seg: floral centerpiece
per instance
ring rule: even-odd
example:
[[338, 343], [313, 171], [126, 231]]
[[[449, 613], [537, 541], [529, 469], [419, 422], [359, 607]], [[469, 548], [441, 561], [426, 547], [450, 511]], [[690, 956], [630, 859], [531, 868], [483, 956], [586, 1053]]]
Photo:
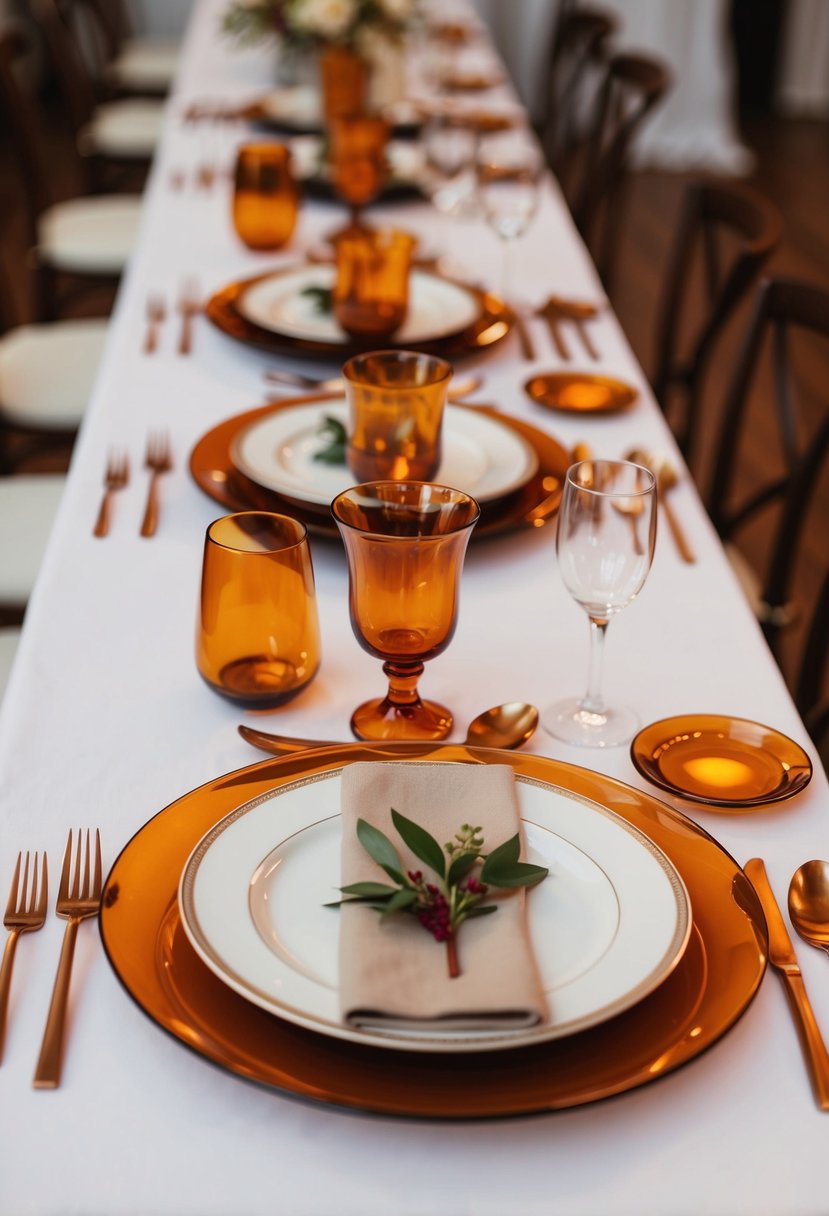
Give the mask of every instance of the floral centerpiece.
[[287, 49], [299, 51], [341, 46], [361, 53], [377, 37], [394, 41], [402, 39], [414, 21], [417, 0], [233, 0], [223, 15], [223, 29], [248, 43], [273, 36]]

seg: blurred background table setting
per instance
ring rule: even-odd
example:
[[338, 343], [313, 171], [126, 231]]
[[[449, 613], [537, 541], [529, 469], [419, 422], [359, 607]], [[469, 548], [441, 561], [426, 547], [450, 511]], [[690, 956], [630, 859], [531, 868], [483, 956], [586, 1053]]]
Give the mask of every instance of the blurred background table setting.
[[[825, 514], [829, 426], [819, 390], [829, 324], [829, 290], [807, 274], [777, 273], [788, 218], [753, 186], [695, 174], [670, 225], [670, 250], [648, 251], [632, 312], [660, 287], [652, 373], [625, 334], [624, 248], [632, 232], [635, 139], [675, 88], [675, 68], [623, 44], [624, 19], [560, 0], [548, 35], [549, 105], [543, 118], [510, 75], [483, 8], [397, 0], [194, 0], [180, 45], [136, 37], [108, 6], [33, 0], [0, 29], [0, 103], [10, 131], [9, 177], [27, 232], [32, 319], [0, 337], [0, 541], [5, 679], [0, 706], [0, 882], [10, 882], [0, 996], [4, 1210], [59, 1213], [379, 1212], [660, 1213], [820, 1210], [829, 984], [817, 945], [825, 941], [827, 581], [813, 542]], [[47, 196], [56, 138], [42, 119], [51, 104], [74, 124], [62, 156], [84, 187], [57, 203]], [[115, 65], [133, 62], [153, 77], [152, 111], [119, 106], [130, 94]], [[787, 945], [763, 881], [765, 872], [787, 927], [802, 935]], [[0, 284], [9, 316], [22, 288]], [[802, 1050], [786, 992], [808, 1030]]]

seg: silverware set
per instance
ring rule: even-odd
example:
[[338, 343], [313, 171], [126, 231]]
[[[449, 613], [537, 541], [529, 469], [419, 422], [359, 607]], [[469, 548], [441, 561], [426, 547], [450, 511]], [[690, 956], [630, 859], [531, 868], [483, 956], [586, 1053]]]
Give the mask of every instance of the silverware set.
[[565, 324], [572, 327], [587, 357], [594, 361], [598, 361], [600, 357], [598, 350], [588, 330], [588, 322], [595, 318], [601, 312], [599, 306], [582, 301], [570, 300], [555, 296], [551, 296], [535, 310], [535, 315], [545, 321], [553, 344], [559, 357], [564, 361], [570, 362], [573, 356], [568, 342], [563, 331]]
[[[98, 916], [102, 890], [102, 862], [99, 830], [95, 830], [93, 843], [89, 829], [85, 833], [79, 829], [75, 842], [70, 829], [65, 851], [55, 909], [56, 915], [67, 922], [40, 1052], [33, 1080], [34, 1088], [54, 1088], [59, 1085], [64, 1054], [66, 1013], [76, 937], [81, 921]], [[46, 921], [48, 906], [48, 870], [46, 854], [18, 853], [4, 916], [4, 926], [8, 932], [0, 973], [0, 1063], [2, 1058], [14, 960], [19, 937], [23, 934], [41, 929]]]
[[[149, 433], [145, 452], [144, 465], [149, 472], [148, 493], [140, 530], [141, 537], [152, 537], [157, 531], [159, 514], [158, 495], [158, 481], [161, 476], [171, 471], [173, 467], [172, 451], [169, 436], [165, 431]], [[125, 452], [113, 451], [108, 458], [104, 476], [104, 492], [93, 531], [95, 537], [107, 537], [110, 530], [112, 496], [128, 485], [130, 473], [129, 457]]]
[[[192, 276], [184, 279], [180, 285], [174, 308], [180, 319], [180, 326], [177, 347], [178, 354], [185, 356], [191, 354], [193, 346], [194, 320], [202, 311], [201, 289], [198, 280]], [[148, 295], [145, 311], [146, 325], [143, 342], [143, 354], [152, 355], [159, 350], [162, 328], [169, 316], [169, 312], [164, 294], [155, 292]]]

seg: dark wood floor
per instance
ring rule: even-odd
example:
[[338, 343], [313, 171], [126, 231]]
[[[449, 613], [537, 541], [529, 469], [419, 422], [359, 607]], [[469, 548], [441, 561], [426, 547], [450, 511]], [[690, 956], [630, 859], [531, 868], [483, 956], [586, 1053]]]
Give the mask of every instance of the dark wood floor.
[[[829, 196], [829, 122], [773, 119], [766, 116], [746, 123], [743, 137], [756, 154], [756, 170], [749, 181], [780, 207], [786, 223], [783, 240], [768, 267], [769, 273], [805, 278], [829, 286], [829, 232], [825, 201]], [[687, 174], [648, 171], [633, 174], [615, 283], [610, 297], [642, 366], [650, 374], [654, 365], [654, 327], [666, 257]], [[25, 259], [26, 232], [12, 150], [0, 133], [0, 213], [4, 218], [0, 254], [12, 279], [18, 318], [22, 321], [31, 315], [32, 300]], [[829, 489], [827, 485], [806, 531], [798, 568], [798, 621], [782, 645], [781, 664], [788, 680], [793, 680], [806, 623], [810, 617], [819, 578], [826, 565]], [[692, 470], [704, 494], [710, 469], [710, 436], [714, 433], [718, 404], [749, 312], [746, 304], [727, 331], [709, 377], [704, 410], [708, 417], [700, 459]], [[54, 105], [47, 126], [52, 183], [57, 197], [68, 197], [78, 190], [64, 149], [69, 135]], [[829, 349], [806, 366], [806, 398], [811, 415], [826, 411], [829, 380]], [[769, 413], [753, 427], [747, 462], [753, 473], [767, 469], [778, 448]], [[761, 567], [766, 551], [769, 522], [765, 519], [744, 538], [747, 555]]]

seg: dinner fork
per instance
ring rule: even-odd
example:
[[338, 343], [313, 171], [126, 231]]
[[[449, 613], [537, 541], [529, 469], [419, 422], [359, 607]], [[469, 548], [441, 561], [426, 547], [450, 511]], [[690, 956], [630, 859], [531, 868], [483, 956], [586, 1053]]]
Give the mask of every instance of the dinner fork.
[[77, 930], [82, 920], [99, 914], [102, 885], [100, 834], [96, 828], [95, 843], [94, 872], [90, 864], [90, 834], [87, 828], [83, 846], [79, 829], [73, 869], [72, 831], [70, 830], [64, 857], [56, 908], [57, 915], [68, 922], [65, 933], [40, 1054], [33, 1081], [34, 1088], [55, 1088], [59, 1084], [63, 1057], [64, 1025]]
[[93, 532], [95, 537], [103, 537], [107, 535], [109, 530], [109, 519], [111, 498], [113, 493], [123, 488], [128, 484], [129, 474], [129, 466], [127, 454], [119, 455], [110, 452], [104, 478], [105, 490]]
[[181, 316], [181, 330], [178, 350], [181, 355], [191, 354], [193, 337], [193, 318], [201, 312], [200, 290], [198, 282], [195, 278], [189, 278], [182, 283], [177, 304], [177, 308]]
[[156, 533], [158, 518], [158, 504], [157, 483], [160, 476], [172, 469], [172, 458], [169, 435], [163, 431], [156, 434], [151, 433], [148, 438], [145, 459], [145, 467], [151, 470], [147, 501], [140, 533], [142, 537], [151, 537]]
[[22, 882], [20, 876], [22, 853], [18, 854], [4, 917], [4, 926], [9, 932], [0, 969], [0, 1061], [2, 1061], [8, 1005], [17, 940], [22, 933], [40, 929], [45, 921], [48, 898], [47, 854], [43, 854], [39, 882], [38, 877], [38, 852], [34, 854], [30, 877], [30, 853], [26, 851]]
[[166, 305], [162, 295], [150, 295], [147, 301], [146, 309], [147, 327], [144, 345], [144, 354], [152, 354], [157, 350], [159, 326], [166, 320]]

